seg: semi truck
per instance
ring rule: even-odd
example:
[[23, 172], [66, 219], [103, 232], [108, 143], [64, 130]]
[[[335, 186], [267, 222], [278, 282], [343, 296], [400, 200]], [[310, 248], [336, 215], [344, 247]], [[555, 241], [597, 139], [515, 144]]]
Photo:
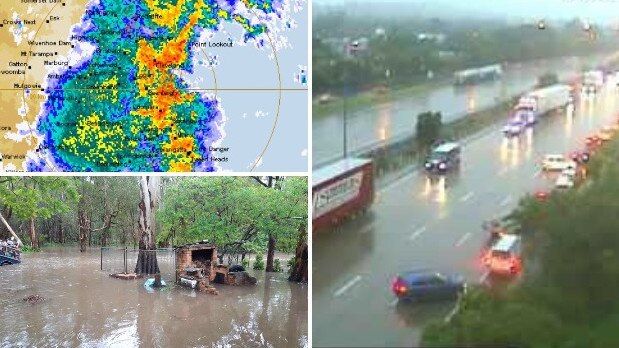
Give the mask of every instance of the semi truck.
[[459, 85], [472, 84], [483, 81], [496, 79], [501, 77], [503, 72], [500, 64], [495, 64], [477, 68], [470, 69], [454, 72], [454, 84]]
[[535, 116], [542, 116], [554, 110], [565, 106], [569, 104], [573, 101], [572, 93], [572, 89], [569, 85], [561, 84], [557, 84], [539, 89], [527, 93], [520, 98], [514, 110], [522, 110], [534, 112]]
[[562, 84], [557, 84], [529, 92], [520, 97], [512, 112], [506, 125], [502, 130], [506, 136], [516, 136], [522, 133], [528, 127], [533, 125], [537, 122], [537, 118], [557, 109], [565, 106], [573, 102], [572, 87]]
[[314, 234], [334, 227], [351, 216], [365, 212], [373, 202], [374, 196], [374, 167], [372, 159], [354, 158], [346, 158], [313, 171], [312, 178], [312, 194], [313, 202], [312, 217]]

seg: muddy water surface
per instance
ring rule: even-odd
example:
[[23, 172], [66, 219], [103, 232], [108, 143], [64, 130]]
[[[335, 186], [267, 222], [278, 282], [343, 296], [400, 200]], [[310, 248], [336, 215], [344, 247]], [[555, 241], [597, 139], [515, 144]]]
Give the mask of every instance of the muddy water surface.
[[[22, 264], [0, 267], [0, 347], [20, 346], [95, 347], [119, 346], [164, 347], [308, 347], [307, 326], [308, 307], [307, 286], [288, 282], [283, 274], [266, 274], [261, 271], [249, 272], [259, 280], [256, 287], [239, 287], [216, 285], [220, 295], [209, 295], [174, 286], [173, 279], [168, 280], [169, 287], [151, 294], [143, 287], [144, 279], [128, 281], [110, 278], [107, 273], [100, 271], [100, 254], [98, 250], [83, 253], [73, 250], [58, 250], [24, 255]], [[46, 300], [37, 304], [27, 304], [21, 300], [28, 295], [40, 295]]]

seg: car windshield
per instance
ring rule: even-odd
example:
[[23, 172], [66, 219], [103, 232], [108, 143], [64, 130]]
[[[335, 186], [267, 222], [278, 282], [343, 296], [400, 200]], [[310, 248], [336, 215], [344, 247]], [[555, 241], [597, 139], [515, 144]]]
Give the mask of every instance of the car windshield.
[[428, 160], [431, 161], [443, 161], [447, 159], [447, 153], [443, 152], [432, 152], [429, 157]]
[[508, 259], [511, 255], [511, 253], [506, 251], [495, 250], [492, 252], [492, 256], [493, 258], [504, 259]]

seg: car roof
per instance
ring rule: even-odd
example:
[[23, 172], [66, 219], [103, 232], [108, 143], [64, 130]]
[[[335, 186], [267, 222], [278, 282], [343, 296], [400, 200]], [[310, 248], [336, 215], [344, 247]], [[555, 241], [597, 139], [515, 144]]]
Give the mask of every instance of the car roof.
[[454, 142], [449, 142], [442, 144], [437, 147], [432, 151], [434, 152], [449, 152], [457, 148], [459, 148], [459, 144]]
[[510, 234], [506, 234], [501, 236], [500, 240], [496, 242], [492, 248], [493, 251], [502, 251], [506, 252], [510, 250], [514, 245], [515, 244], [520, 241], [520, 236]]
[[436, 270], [426, 269], [418, 269], [420, 270], [415, 270], [402, 273], [398, 276], [406, 281], [411, 282], [417, 281], [422, 279], [426, 279], [438, 274], [445, 276], [447, 276], [441, 272]]
[[561, 154], [549, 154], [545, 155], [545, 158], [565, 158], [565, 156]]
[[313, 171], [312, 176], [313, 186], [320, 184], [358, 168], [372, 162], [372, 159], [358, 158], [346, 158], [336, 162], [320, 168]]

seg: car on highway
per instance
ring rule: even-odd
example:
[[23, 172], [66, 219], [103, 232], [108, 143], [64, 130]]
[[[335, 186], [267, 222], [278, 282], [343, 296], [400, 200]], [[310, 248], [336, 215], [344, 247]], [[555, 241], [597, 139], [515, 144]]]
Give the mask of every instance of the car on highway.
[[504, 135], [508, 137], [512, 137], [517, 136], [524, 132], [526, 126], [524, 122], [517, 120], [510, 120], [501, 130]]
[[522, 269], [521, 246], [521, 238], [519, 235], [511, 234], [503, 234], [485, 255], [483, 261], [487, 268], [490, 274], [497, 275], [508, 275], [512, 276], [520, 273]]
[[323, 94], [321, 94], [318, 98], [318, 103], [321, 104], [325, 104], [330, 103], [334, 99], [332, 95], [327, 93]]
[[608, 127], [604, 127], [597, 133], [597, 137], [602, 141], [607, 141], [611, 140], [614, 135], [614, 131], [612, 128]]
[[587, 151], [576, 151], [571, 154], [570, 157], [575, 163], [579, 164], [583, 164], [588, 162], [590, 158], [590, 153]]
[[559, 176], [557, 178], [555, 182], [555, 186], [556, 188], [563, 189], [572, 188], [574, 185], [576, 174], [576, 170], [571, 168], [570, 168], [563, 170]]
[[591, 135], [593, 136], [588, 136], [585, 140], [585, 142], [587, 149], [591, 151], [595, 151], [598, 147], [602, 145], [603, 141], [596, 135]]
[[541, 190], [536, 192], [535, 192], [534, 196], [537, 201], [542, 202], [546, 201], [548, 199], [549, 195], [550, 194], [546, 191]]
[[417, 270], [403, 273], [396, 276], [391, 285], [391, 290], [399, 300], [423, 301], [430, 300], [452, 299], [457, 298], [466, 291], [467, 286], [463, 276], [454, 274], [445, 274], [437, 271], [429, 270]]
[[576, 168], [576, 164], [573, 160], [567, 159], [564, 155], [560, 154], [547, 154], [542, 161], [542, 169], [545, 171], [561, 171], [568, 168]]
[[444, 173], [458, 168], [460, 164], [460, 160], [461, 148], [459, 144], [454, 142], [444, 142], [433, 149], [427, 158], [424, 164], [424, 167], [427, 172], [434, 173]]
[[601, 140], [597, 134], [596, 135], [592, 135], [587, 137], [585, 140], [586, 144], [591, 145], [597, 145], [601, 144]]

